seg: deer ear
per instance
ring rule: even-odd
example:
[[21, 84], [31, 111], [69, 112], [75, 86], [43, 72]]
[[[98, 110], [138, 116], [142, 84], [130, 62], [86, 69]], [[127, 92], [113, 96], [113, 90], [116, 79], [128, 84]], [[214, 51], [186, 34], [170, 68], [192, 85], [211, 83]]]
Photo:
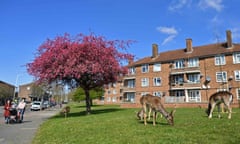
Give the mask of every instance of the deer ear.
[[171, 111], [171, 114], [173, 117], [176, 111], [176, 109], [175, 109]]

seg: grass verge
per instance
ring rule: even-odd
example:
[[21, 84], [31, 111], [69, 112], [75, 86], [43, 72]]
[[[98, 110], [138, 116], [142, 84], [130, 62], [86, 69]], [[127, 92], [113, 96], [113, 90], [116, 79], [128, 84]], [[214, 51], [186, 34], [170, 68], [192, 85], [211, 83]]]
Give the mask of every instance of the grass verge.
[[169, 144], [175, 143], [180, 144], [204, 144], [208, 143], [229, 144], [238, 143], [240, 139], [240, 114], [240, 109], [233, 109], [232, 119], [228, 121], [226, 113], [222, 113], [222, 119], [217, 119], [217, 113], [215, 112], [212, 119], [208, 119], [203, 109], [197, 108], [178, 108], [175, 114], [175, 125], [173, 126], [168, 125], [166, 119], [158, 117], [156, 126], [152, 126], [152, 120], [148, 122], [148, 126], [144, 126], [143, 121], [138, 120], [135, 113], [139, 109], [122, 109], [117, 106], [92, 106], [92, 115], [85, 115], [85, 107], [78, 104], [73, 104], [69, 115], [65, 120], [64, 116], [56, 115], [41, 125], [32, 143], [35, 144], [77, 144], [81, 143], [88, 144]]

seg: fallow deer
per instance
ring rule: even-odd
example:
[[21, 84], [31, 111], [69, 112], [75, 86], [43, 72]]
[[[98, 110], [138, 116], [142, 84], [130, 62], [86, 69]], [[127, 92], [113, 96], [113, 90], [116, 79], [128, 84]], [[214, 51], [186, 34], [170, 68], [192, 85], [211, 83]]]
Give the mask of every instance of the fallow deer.
[[151, 108], [153, 112], [153, 124], [155, 127], [156, 119], [156, 113], [159, 112], [164, 116], [170, 125], [174, 125], [174, 118], [173, 116], [175, 112], [175, 109], [169, 113], [168, 113], [164, 107], [161, 102], [161, 98], [159, 98], [159, 97], [148, 94], [146, 95], [145, 95], [140, 98], [140, 102], [143, 108], [144, 116], [144, 122], [145, 126], [147, 124], [146, 120], [146, 116], [147, 106], [151, 107]]
[[231, 119], [231, 112], [232, 114], [231, 104], [233, 100], [233, 94], [227, 91], [219, 91], [221, 92], [217, 92], [211, 95], [209, 99], [208, 109], [206, 111], [207, 115], [208, 113], [208, 118], [212, 118], [212, 113], [216, 105], [218, 106], [218, 117], [221, 118], [220, 113], [220, 104], [223, 103], [224, 103], [224, 104], [227, 108], [228, 112], [229, 116], [228, 114], [228, 119]]

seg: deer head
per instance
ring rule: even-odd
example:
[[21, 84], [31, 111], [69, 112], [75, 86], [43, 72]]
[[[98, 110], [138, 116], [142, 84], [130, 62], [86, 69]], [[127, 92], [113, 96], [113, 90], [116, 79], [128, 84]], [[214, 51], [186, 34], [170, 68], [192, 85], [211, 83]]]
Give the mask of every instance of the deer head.
[[166, 118], [169, 124], [173, 126], [174, 124], [174, 113], [176, 112], [175, 108], [174, 110], [172, 110], [168, 116]]

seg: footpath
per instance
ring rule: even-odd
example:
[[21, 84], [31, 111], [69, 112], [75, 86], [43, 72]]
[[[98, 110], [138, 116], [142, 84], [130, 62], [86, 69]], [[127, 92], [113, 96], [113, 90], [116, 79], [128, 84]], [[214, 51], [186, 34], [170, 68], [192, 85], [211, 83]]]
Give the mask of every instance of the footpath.
[[24, 115], [24, 118], [23, 123], [7, 124], [4, 123], [4, 119], [2, 115], [0, 118], [0, 144], [31, 144], [32, 141], [35, 135], [37, 130], [42, 123], [49, 118], [59, 113], [60, 109], [59, 107], [55, 108], [52, 108], [41, 111], [31, 111], [27, 110]]

